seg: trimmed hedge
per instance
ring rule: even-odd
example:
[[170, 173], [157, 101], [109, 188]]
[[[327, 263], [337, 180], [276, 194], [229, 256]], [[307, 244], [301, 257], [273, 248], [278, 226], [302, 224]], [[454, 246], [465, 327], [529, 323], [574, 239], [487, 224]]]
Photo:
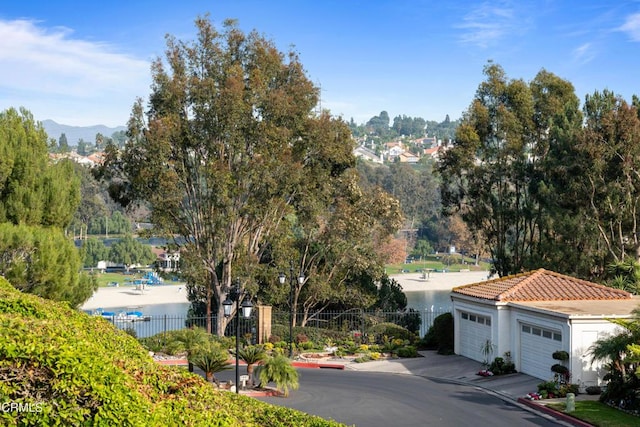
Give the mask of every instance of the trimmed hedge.
[[72, 309], [65, 305], [16, 291], [6, 280], [0, 278], [0, 401], [32, 408], [32, 412], [0, 412], [0, 424], [10, 426], [201, 426], [342, 426], [342, 424], [281, 407], [273, 406], [251, 398], [215, 389], [201, 377], [179, 368], [159, 366], [135, 339], [100, 317], [93, 317]]

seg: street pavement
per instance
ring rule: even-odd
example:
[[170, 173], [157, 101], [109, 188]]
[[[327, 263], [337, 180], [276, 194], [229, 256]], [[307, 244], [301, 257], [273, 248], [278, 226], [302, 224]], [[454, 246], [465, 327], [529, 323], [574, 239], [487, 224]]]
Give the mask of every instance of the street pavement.
[[[462, 356], [454, 355], [440, 355], [433, 351], [420, 351], [422, 357], [380, 360], [361, 363], [344, 363], [344, 369], [362, 371], [383, 372], [419, 376], [434, 380], [444, 381], [476, 387], [497, 395], [506, 400], [512, 401], [519, 406], [537, 413], [555, 418], [560, 424], [585, 427], [590, 425], [564, 414], [547, 408], [546, 404], [555, 401], [562, 401], [566, 399], [547, 399], [543, 401], [531, 401], [526, 398], [527, 394], [538, 391], [537, 385], [543, 380], [521, 373], [487, 377], [476, 375], [483, 367], [481, 363]], [[599, 397], [583, 394], [579, 394], [575, 396], [576, 401], [597, 399]]]
[[[356, 363], [349, 359], [334, 359], [322, 361], [312, 361], [298, 360], [294, 362], [294, 366], [301, 369], [338, 369], [420, 376], [434, 381], [447, 382], [475, 387], [498, 396], [505, 401], [509, 401], [523, 409], [536, 413], [548, 419], [552, 419], [560, 425], [568, 426], [589, 427], [590, 425], [557, 411], [548, 408], [546, 404], [559, 401], [565, 401], [565, 399], [548, 399], [537, 401], [531, 401], [526, 398], [527, 394], [538, 391], [537, 385], [543, 380], [521, 373], [488, 377], [476, 375], [484, 367], [481, 363], [462, 356], [454, 355], [441, 355], [433, 351], [422, 351], [418, 353], [423, 357], [388, 359]], [[274, 390], [259, 391], [241, 390], [241, 394], [256, 397], [275, 395]], [[583, 394], [579, 394], [575, 396], [576, 401], [597, 399], [599, 397]]]

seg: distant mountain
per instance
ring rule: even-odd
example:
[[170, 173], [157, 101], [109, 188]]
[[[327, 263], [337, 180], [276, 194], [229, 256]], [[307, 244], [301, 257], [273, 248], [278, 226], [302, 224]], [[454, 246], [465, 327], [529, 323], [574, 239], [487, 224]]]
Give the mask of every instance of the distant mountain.
[[110, 127], [102, 125], [87, 126], [83, 127], [79, 126], [71, 126], [58, 123], [52, 120], [43, 120], [42, 124], [49, 137], [58, 141], [62, 133], [66, 134], [67, 141], [70, 146], [76, 146], [79, 140], [81, 139], [89, 143], [95, 143], [95, 136], [99, 133], [106, 137], [111, 137], [114, 132], [126, 130], [126, 126]]

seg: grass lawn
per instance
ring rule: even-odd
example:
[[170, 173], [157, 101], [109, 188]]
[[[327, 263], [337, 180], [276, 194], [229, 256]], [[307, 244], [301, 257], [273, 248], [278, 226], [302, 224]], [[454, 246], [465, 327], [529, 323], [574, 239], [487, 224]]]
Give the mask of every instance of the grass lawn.
[[[139, 272], [134, 274], [128, 274], [109, 272], [101, 273], [96, 271], [94, 273], [98, 283], [99, 287], [107, 287], [111, 283], [118, 283], [120, 286], [133, 285], [133, 280], [143, 278], [144, 274], [143, 272]], [[165, 279], [164, 283], [168, 284], [172, 284], [179, 283], [172, 280], [172, 279]]]
[[409, 272], [413, 273], [418, 272], [424, 269], [429, 269], [441, 271], [446, 269], [447, 271], [456, 272], [461, 270], [480, 271], [489, 271], [490, 265], [482, 262], [477, 266], [474, 265], [474, 259], [465, 257], [463, 260], [459, 254], [451, 256], [447, 255], [439, 255], [441, 256], [431, 255], [427, 256], [425, 260], [415, 260], [410, 263], [389, 264], [385, 266], [386, 270], [388, 274], [397, 274], [403, 272]]
[[[640, 417], [634, 416], [618, 410], [598, 401], [575, 401], [575, 411], [567, 414], [573, 417], [599, 427], [619, 427], [636, 426], [640, 425]], [[565, 410], [565, 403], [554, 403], [547, 406], [561, 412]]]

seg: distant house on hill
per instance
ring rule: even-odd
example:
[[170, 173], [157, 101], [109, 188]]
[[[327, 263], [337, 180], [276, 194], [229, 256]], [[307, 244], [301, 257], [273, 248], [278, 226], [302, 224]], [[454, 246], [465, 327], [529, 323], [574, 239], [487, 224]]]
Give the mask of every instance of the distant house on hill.
[[359, 158], [360, 158], [376, 163], [383, 163], [383, 159], [382, 156], [378, 156], [375, 152], [362, 146], [358, 146], [354, 151], [354, 155]]
[[385, 144], [385, 152], [384, 154], [390, 159], [391, 159], [395, 158], [401, 154], [406, 151], [402, 142], [400, 141], [396, 141], [392, 142], [389, 142]]
[[166, 251], [165, 249], [158, 247], [152, 247], [152, 251], [157, 257], [156, 263], [159, 270], [166, 272], [172, 272], [177, 271], [179, 267], [180, 255], [179, 251]]
[[420, 159], [416, 156], [409, 152], [402, 152], [398, 157], [400, 162], [403, 163], [418, 163]]
[[424, 155], [427, 157], [434, 158], [432, 159], [437, 160], [439, 159], [442, 152], [442, 147], [440, 146], [434, 146], [430, 148], [428, 148], [423, 150]]

